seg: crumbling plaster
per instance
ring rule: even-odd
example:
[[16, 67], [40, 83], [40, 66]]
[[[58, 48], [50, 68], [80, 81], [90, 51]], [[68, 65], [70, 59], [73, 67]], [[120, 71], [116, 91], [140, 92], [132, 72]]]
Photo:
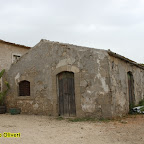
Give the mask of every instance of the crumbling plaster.
[[[87, 117], [110, 118], [118, 116], [122, 116], [127, 114], [129, 110], [129, 104], [128, 83], [127, 72], [131, 71], [133, 74], [134, 80], [135, 102], [136, 105], [143, 98], [144, 90], [144, 70], [137, 66], [113, 56], [109, 55], [108, 51], [83, 47], [55, 42], [51, 42], [46, 40], [42, 40], [19, 60], [16, 64], [12, 65], [10, 69], [7, 73], [6, 77], [11, 87], [6, 99], [7, 108], [16, 107], [21, 108], [22, 113], [33, 114], [38, 114], [58, 116], [59, 108], [57, 80], [57, 74], [64, 71], [74, 72], [75, 95], [76, 111], [76, 117]], [[19, 81], [26, 80], [30, 82], [31, 94], [30, 96], [20, 96], [18, 91], [19, 87]]]
[[[44, 39], [33, 48], [25, 55], [15, 64], [11, 67], [7, 74], [7, 77], [10, 84], [11, 88], [7, 97], [7, 105], [8, 109], [11, 107], [20, 107], [23, 113], [53, 115], [58, 116], [58, 96], [57, 89], [56, 76], [59, 72], [66, 71], [70, 71], [74, 72], [75, 89], [76, 111], [77, 117], [91, 116], [92, 117], [111, 117], [111, 94], [109, 85], [110, 81], [109, 70], [108, 54], [105, 50], [101, 50], [83, 47], [65, 44], [55, 42], [51, 42]], [[30, 81], [31, 85], [31, 97], [18, 97], [18, 86], [16, 82], [17, 81], [25, 80], [23, 79]]]
[[144, 98], [144, 70], [137, 67], [129, 63], [119, 59], [112, 56], [109, 56], [109, 60], [110, 64], [109, 63], [110, 69], [111, 84], [112, 98], [112, 115], [113, 117], [117, 116], [121, 116], [126, 115], [129, 111], [129, 98], [128, 85], [128, 81], [127, 72], [132, 72], [134, 80], [134, 86], [135, 100], [135, 104], [139, 104], [137, 103]]

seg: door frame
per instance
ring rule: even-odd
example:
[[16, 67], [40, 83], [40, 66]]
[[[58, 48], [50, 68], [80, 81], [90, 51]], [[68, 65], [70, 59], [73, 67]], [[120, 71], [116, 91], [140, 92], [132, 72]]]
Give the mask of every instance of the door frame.
[[[130, 70], [129, 72], [128, 70], [127, 75], [128, 89], [128, 95], [129, 105], [129, 109], [130, 111], [130, 107], [136, 105], [135, 104], [135, 96], [134, 83], [134, 79], [133, 74]], [[130, 94], [130, 88], [132, 91], [131, 97]], [[132, 86], [129, 86], [129, 77], [130, 79], [130, 85]], [[131, 83], [131, 81], [132, 81], [132, 82]], [[131, 105], [132, 106], [130, 106], [130, 105]]]
[[[58, 114], [60, 114], [60, 104], [61, 106], [60, 98], [59, 85], [59, 75], [62, 73], [71, 73], [73, 76], [73, 80], [75, 81], [74, 77], [74, 73], [69, 71], [64, 71], [57, 74], [57, 86], [58, 100]], [[75, 114], [72, 116], [66, 116], [67, 117], [75, 117], [76, 115], [76, 106], [75, 93], [75, 84], [73, 81], [74, 90], [73, 88], [74, 96], [74, 101], [73, 105], [75, 108]], [[65, 115], [66, 114], [62, 115], [59, 115], [65, 117]], [[71, 103], [69, 103], [70, 105], [71, 107]], [[61, 104], [64, 104], [64, 100], [63, 103]], [[70, 112], [68, 109], [69, 113], [70, 113]], [[64, 88], [64, 87], [63, 86], [63, 88]]]
[[84, 112], [82, 111], [81, 102], [80, 86], [80, 76], [81, 74], [79, 68], [78, 68], [74, 66], [68, 65], [64, 65], [66, 66], [62, 66], [55, 69], [52, 73], [52, 90], [53, 104], [52, 102], [53, 108], [52, 106], [53, 112], [53, 116], [58, 116], [59, 111], [59, 107], [58, 102], [59, 104], [58, 96], [59, 92], [58, 94], [58, 87], [57, 74], [65, 71], [72, 72], [74, 73], [74, 79], [75, 93], [75, 97], [76, 113], [76, 117], [82, 117], [84, 116]]

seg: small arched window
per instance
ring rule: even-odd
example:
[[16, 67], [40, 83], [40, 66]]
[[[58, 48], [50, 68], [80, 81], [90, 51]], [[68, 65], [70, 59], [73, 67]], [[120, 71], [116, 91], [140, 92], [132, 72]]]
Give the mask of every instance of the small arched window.
[[30, 82], [25, 80], [23, 82], [22, 80], [19, 84], [19, 96], [30, 96]]

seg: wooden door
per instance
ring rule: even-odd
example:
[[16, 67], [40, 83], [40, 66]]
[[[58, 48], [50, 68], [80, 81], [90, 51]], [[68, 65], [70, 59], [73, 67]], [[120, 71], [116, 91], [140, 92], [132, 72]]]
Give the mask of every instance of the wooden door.
[[70, 72], [63, 72], [59, 74], [58, 75], [58, 85], [59, 91], [58, 89], [59, 93], [59, 115], [62, 116], [75, 116], [76, 114], [75, 98], [75, 94], [74, 81], [74, 73]]
[[127, 76], [128, 74], [128, 85], [129, 99], [129, 106], [130, 108], [134, 106], [135, 102], [134, 104], [135, 100], [134, 93], [134, 81], [133, 76], [131, 72], [128, 72]]

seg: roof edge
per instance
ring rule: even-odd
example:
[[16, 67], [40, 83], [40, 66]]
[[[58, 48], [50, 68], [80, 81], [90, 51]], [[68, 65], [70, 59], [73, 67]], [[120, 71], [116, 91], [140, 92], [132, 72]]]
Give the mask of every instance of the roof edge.
[[5, 41], [0, 39], [0, 43], [4, 43], [9, 45], [18, 46], [16, 47], [21, 47], [29, 49], [32, 48], [24, 45], [22, 45], [13, 43]]
[[[94, 47], [89, 46], [91, 47], [82, 45], [68, 43], [66, 42], [53, 41], [45, 39], [41, 39], [39, 43], [38, 44], [41, 43], [45, 42], [53, 44], [58, 44], [64, 46], [72, 46], [79, 47], [83, 48], [92, 49], [103, 51], [106, 51], [107, 53], [107, 50]], [[36, 44], [36, 45], [37, 45], [37, 44]]]
[[109, 55], [120, 59], [131, 64], [140, 68], [144, 70], [144, 66], [143, 66], [140, 64], [127, 58], [125, 58], [125, 57], [111, 51], [112, 50], [107, 50], [107, 51]]

